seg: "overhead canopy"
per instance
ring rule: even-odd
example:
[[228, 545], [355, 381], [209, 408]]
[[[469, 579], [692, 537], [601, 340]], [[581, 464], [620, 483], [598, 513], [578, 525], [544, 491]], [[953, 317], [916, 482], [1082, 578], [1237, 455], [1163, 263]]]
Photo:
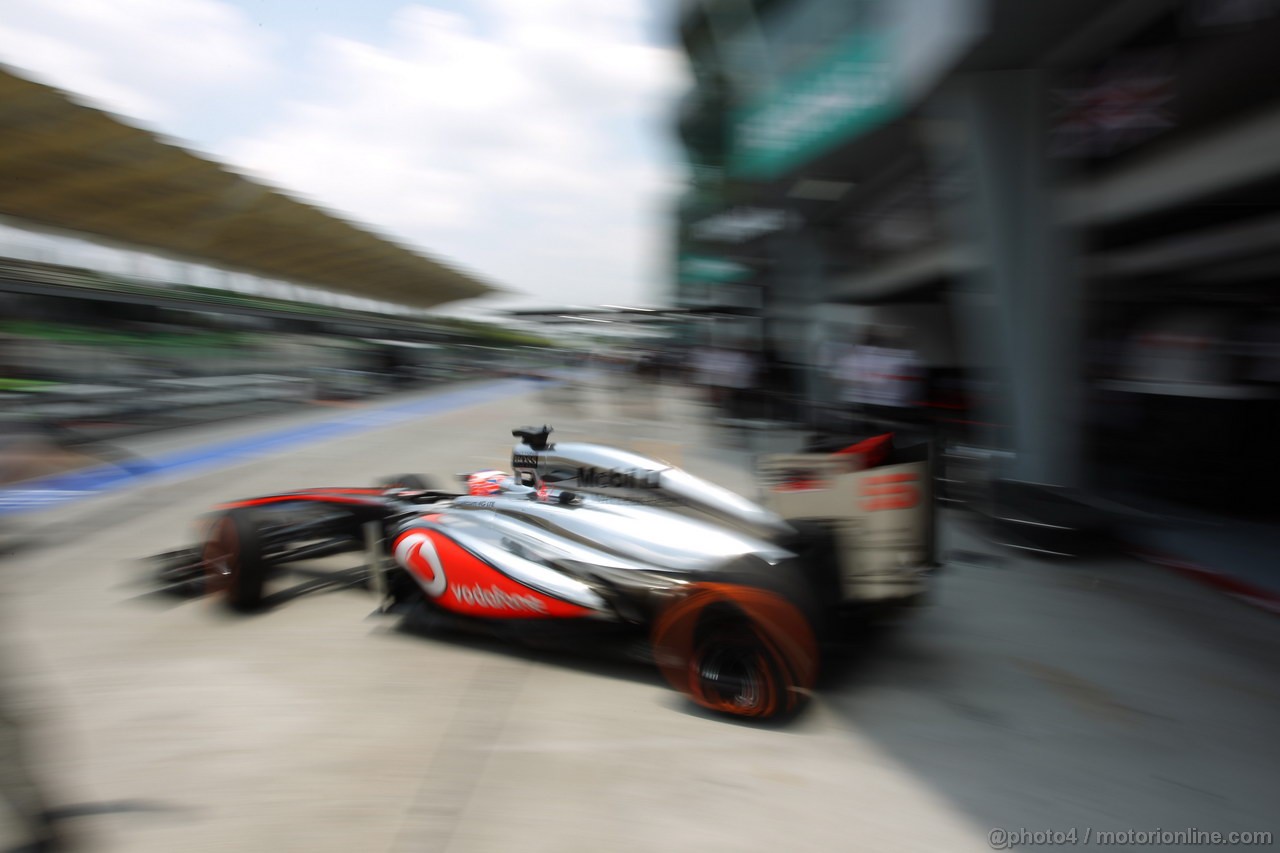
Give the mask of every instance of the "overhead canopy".
[[726, 316], [753, 313], [748, 310], [737, 306], [709, 306], [662, 308], [634, 308], [607, 306], [595, 308], [574, 308], [518, 309], [505, 312], [508, 317], [551, 325], [564, 325], [596, 323], [643, 324], [659, 323], [689, 317]]
[[0, 64], [0, 213], [27, 223], [91, 235], [181, 259], [419, 308], [481, 295], [496, 290], [459, 271], [223, 167], [76, 100], [59, 90], [19, 77]]

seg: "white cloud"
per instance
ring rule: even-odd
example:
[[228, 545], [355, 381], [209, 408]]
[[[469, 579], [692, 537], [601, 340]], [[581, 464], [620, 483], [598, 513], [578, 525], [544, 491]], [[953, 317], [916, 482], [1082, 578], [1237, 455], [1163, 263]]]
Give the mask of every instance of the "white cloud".
[[680, 67], [674, 52], [647, 44], [642, 35], [643, 8], [639, 0], [484, 0], [478, 21], [420, 6], [405, 6], [395, 17], [387, 44], [371, 44], [331, 35], [317, 46], [319, 74], [311, 91], [282, 109], [278, 122], [230, 147], [232, 159], [430, 250], [444, 254], [502, 284], [531, 294], [539, 303], [632, 301], [651, 297], [665, 264], [666, 202], [675, 190], [676, 170], [635, 138], [669, 133], [664, 111], [676, 92]]
[[[478, 0], [468, 16], [415, 4], [399, 8], [378, 40], [319, 29], [298, 52], [274, 51], [286, 34], [263, 32], [235, 7], [215, 0], [6, 0], [6, 16], [0, 22], [0, 60], [37, 72], [43, 78], [169, 130], [196, 112], [220, 134], [194, 142], [267, 181], [482, 274], [500, 285], [531, 293], [536, 302], [630, 302], [652, 297], [666, 263], [665, 229], [679, 171], [661, 155], [671, 130], [666, 111], [680, 85], [681, 66], [674, 51], [652, 45], [643, 35], [649, 0]], [[269, 116], [252, 127], [241, 100], [248, 96], [274, 99], [256, 114]], [[294, 86], [284, 99], [275, 95], [285, 84]]]
[[227, 96], [230, 87], [247, 85], [267, 70], [267, 40], [236, 8], [212, 0], [5, 0], [5, 14], [0, 19], [0, 60], [47, 82], [87, 97], [129, 117], [160, 125], [170, 122], [194, 101]]

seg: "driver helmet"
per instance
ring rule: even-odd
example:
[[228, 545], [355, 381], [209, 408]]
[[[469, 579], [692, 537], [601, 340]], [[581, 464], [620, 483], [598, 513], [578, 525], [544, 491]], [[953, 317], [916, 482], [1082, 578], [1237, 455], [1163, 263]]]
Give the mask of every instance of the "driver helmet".
[[502, 471], [496, 470], [485, 470], [470, 474], [467, 479], [468, 494], [472, 496], [487, 496], [499, 493], [510, 479], [510, 475]]

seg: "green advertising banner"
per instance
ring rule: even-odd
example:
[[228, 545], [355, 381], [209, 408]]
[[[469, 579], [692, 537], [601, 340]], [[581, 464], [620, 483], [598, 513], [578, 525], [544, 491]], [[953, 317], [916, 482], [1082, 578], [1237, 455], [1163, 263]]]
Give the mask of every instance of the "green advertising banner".
[[731, 122], [731, 146], [728, 161], [729, 172], [740, 178], [767, 180], [776, 177], [852, 137], [892, 118], [902, 105], [895, 86], [890, 39], [883, 33], [857, 33], [837, 45], [832, 51], [807, 68], [787, 77], [765, 94], [734, 112]]
[[751, 269], [741, 264], [715, 257], [702, 255], [684, 254], [679, 258], [679, 280], [684, 282], [730, 283], [739, 281], [751, 275]]

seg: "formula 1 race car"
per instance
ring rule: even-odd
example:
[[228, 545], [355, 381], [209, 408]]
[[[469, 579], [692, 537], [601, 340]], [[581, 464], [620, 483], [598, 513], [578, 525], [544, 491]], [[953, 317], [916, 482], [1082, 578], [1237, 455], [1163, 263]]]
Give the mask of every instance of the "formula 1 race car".
[[[887, 435], [830, 452], [790, 454], [762, 459], [763, 500], [758, 503], [658, 460], [602, 445], [550, 441], [550, 427], [514, 429], [512, 472], [482, 471], [467, 475], [465, 493], [438, 490], [416, 474], [390, 478], [377, 487], [312, 489], [228, 502], [209, 515], [202, 544], [155, 557], [164, 587], [220, 596], [236, 612], [261, 611], [279, 599], [267, 593], [268, 580], [285, 572], [312, 572], [314, 583], [346, 583], [374, 590], [384, 611], [425, 615], [436, 624], [465, 626], [524, 637], [604, 635], [627, 639], [626, 648], [642, 648], [671, 684], [705, 708], [740, 717], [764, 718], [796, 712], [815, 683], [821, 639], [853, 611], [916, 600], [925, 592], [934, 564], [929, 447], [895, 448]], [[364, 558], [357, 568], [315, 570], [337, 555], [359, 552]]]

